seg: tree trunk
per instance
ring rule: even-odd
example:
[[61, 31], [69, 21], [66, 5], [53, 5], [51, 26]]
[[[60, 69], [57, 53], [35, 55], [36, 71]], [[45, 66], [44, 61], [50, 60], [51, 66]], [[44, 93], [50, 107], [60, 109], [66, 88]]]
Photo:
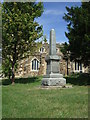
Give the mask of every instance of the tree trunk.
[[15, 43], [14, 50], [13, 58], [12, 67], [12, 79], [11, 77], [12, 85], [13, 85], [15, 81], [15, 69], [16, 57], [16, 45]]
[[90, 64], [88, 67], [88, 73], [90, 73]]
[[68, 74], [68, 58], [67, 60], [67, 76]]
[[9, 72], [9, 76], [8, 74], [9, 78], [9, 80], [11, 80], [10, 76], [11, 77]]
[[15, 81], [15, 77], [14, 66], [16, 64], [13, 64], [12, 67], [12, 79], [11, 77], [12, 85], [13, 85]]
[[9, 70], [8, 77], [10, 81], [11, 79], [11, 70], [9, 68]]

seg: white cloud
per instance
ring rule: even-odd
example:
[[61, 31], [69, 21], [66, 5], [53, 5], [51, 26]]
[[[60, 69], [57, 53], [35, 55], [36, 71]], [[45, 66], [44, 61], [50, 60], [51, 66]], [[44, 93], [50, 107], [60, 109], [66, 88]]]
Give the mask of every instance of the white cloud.
[[64, 11], [54, 10], [46, 10], [44, 13], [44, 14], [49, 15], [60, 15], [64, 14]]

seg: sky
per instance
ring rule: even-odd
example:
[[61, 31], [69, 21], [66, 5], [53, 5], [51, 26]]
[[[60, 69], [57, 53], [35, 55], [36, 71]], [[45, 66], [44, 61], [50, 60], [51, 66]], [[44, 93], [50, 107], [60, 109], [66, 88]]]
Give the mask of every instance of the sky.
[[[41, 25], [43, 25], [43, 29], [44, 33], [42, 34], [46, 35], [48, 41], [49, 43], [50, 35], [50, 31], [51, 29], [55, 29], [56, 35], [56, 41], [57, 43], [61, 43], [68, 42], [68, 40], [65, 35], [65, 32], [67, 32], [67, 22], [63, 19], [64, 13], [65, 13], [67, 12], [65, 7], [68, 6], [68, 7], [75, 6], [80, 6], [81, 4], [81, 2], [43, 2], [44, 6], [44, 11], [42, 15], [43, 16], [41, 16], [35, 20]], [[3, 0], [0, 0], [1, 1], [3, 2]]]
[[65, 7], [68, 6], [68, 7], [75, 6], [80, 6], [81, 4], [81, 2], [44, 2], [44, 12], [41, 17], [40, 16], [37, 20], [37, 23], [38, 21], [40, 25], [44, 25], [43, 26], [44, 35], [46, 35], [48, 42], [50, 38], [50, 31], [51, 29], [55, 29], [56, 35], [56, 41], [57, 43], [61, 43], [68, 42], [68, 40], [65, 35], [65, 30], [67, 33], [67, 22], [63, 19], [64, 13], [65, 13], [67, 12]]

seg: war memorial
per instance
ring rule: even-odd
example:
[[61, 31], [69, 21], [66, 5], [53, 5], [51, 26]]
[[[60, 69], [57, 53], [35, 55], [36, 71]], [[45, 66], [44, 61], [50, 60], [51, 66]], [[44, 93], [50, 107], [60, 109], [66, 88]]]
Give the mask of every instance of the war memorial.
[[49, 86], [65, 86], [66, 82], [66, 79], [62, 77], [64, 76], [61, 74], [60, 73], [59, 64], [60, 58], [56, 53], [56, 38], [55, 31], [53, 28], [50, 32], [50, 36], [49, 51], [49, 55], [46, 56], [45, 60], [47, 63], [46, 76], [45, 74], [42, 81], [42, 85]]

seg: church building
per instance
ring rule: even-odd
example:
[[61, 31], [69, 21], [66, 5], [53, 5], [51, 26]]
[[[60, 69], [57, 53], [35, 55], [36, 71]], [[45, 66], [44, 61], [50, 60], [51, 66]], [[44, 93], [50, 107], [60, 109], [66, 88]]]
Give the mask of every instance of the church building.
[[[25, 77], [36, 76], [40, 75], [38, 76], [45, 75], [46, 73], [47, 65], [45, 61], [46, 54], [47, 56], [49, 53], [49, 44], [47, 43], [43, 43], [39, 50], [32, 55], [27, 58], [23, 59], [20, 62], [19, 60], [19, 64], [18, 68], [16, 72], [16, 77]], [[85, 68], [83, 64], [80, 62], [71, 62], [69, 59], [68, 62], [63, 59], [63, 55], [61, 51], [60, 50], [60, 46], [61, 48], [62, 44], [56, 44], [56, 51], [58, 56], [60, 56], [59, 69], [60, 67], [60, 73], [64, 75], [62, 76], [65, 76], [69, 74], [81, 72], [83, 73], [87, 73], [88, 72], [88, 68]]]

